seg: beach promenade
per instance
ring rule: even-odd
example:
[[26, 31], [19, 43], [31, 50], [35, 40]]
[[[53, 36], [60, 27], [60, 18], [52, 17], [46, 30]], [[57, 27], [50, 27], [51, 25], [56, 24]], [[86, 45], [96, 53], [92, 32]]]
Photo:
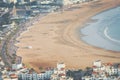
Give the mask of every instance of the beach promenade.
[[[19, 47], [16, 54], [19, 56], [21, 56], [23, 59], [23, 63], [24, 63], [29, 67], [34, 67], [34, 69], [38, 70], [39, 67], [48, 67], [50, 66], [55, 67], [55, 64], [58, 62], [65, 62], [67, 66], [67, 68], [77, 68], [75, 69], [82, 68], [82, 69], [93, 64], [90, 63], [92, 62], [99, 59], [105, 62], [120, 62], [120, 53], [118, 52], [109, 51], [91, 46], [85, 43], [81, 40], [80, 41], [80, 36], [84, 36], [78, 32], [81, 30], [79, 29], [85, 26], [85, 23], [89, 22], [93, 22], [95, 20], [90, 20], [91, 17], [99, 13], [108, 9], [116, 7], [120, 5], [120, 0], [101, 0], [97, 2], [86, 2], [88, 3], [74, 5], [73, 7], [80, 7], [78, 8], [73, 8], [63, 10], [65, 11], [59, 12], [51, 13], [46, 16], [41, 18], [38, 22], [32, 25], [31, 28], [30, 28], [19, 37], [16, 39], [20, 42], [16, 44], [15, 45]], [[33, 48], [28, 48], [28, 47], [32, 47]]]

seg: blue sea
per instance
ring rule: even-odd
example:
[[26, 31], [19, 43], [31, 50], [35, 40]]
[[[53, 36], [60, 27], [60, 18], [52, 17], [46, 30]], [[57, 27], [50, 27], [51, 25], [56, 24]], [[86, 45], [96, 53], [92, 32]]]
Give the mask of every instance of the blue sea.
[[100, 13], [91, 18], [91, 19], [96, 20], [96, 22], [88, 23], [85, 24], [88, 26], [86, 26], [79, 31], [85, 36], [81, 37], [81, 38], [83, 41], [93, 46], [99, 47], [107, 50], [118, 51], [120, 51], [120, 7], [116, 7], [118, 8], [111, 9]]

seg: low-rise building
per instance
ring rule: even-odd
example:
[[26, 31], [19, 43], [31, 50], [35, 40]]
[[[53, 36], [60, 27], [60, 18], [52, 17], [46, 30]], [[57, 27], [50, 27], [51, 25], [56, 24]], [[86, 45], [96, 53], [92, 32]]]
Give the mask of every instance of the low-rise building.
[[22, 59], [22, 57], [18, 56], [16, 56], [16, 57], [13, 64], [12, 65], [12, 70], [17, 70], [23, 68]]
[[54, 69], [54, 71], [53, 75], [52, 75], [50, 80], [73, 80], [73, 78], [67, 77], [66, 74], [66, 70], [65, 69], [66, 65], [63, 63], [57, 63], [57, 67], [58, 68]]
[[44, 72], [39, 73], [28, 71], [30, 72], [23, 73], [22, 71], [19, 75], [19, 78], [17, 79], [22, 80], [49, 80], [51, 76], [53, 73], [53, 69], [49, 69], [51, 70], [47, 70]]
[[97, 62], [96, 60], [93, 64], [93, 68], [92, 66], [93, 71], [91, 76], [84, 76], [83, 75], [82, 80], [119, 80], [120, 76], [119, 78], [120, 74], [118, 73], [120, 73], [119, 68], [120, 70], [119, 65], [119, 64], [117, 64], [118, 66], [115, 67], [113, 64], [109, 63], [102, 63], [99, 59]]

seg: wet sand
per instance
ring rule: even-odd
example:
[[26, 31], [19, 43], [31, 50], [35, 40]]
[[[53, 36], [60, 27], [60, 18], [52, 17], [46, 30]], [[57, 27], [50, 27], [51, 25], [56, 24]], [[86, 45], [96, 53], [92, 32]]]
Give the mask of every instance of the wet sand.
[[[99, 59], [105, 62], [120, 62], [120, 54], [119, 52], [109, 51], [99, 48], [91, 46], [85, 43], [81, 40], [80, 41], [80, 36], [84, 36], [82, 34], [80, 35], [78, 31], [81, 28], [86, 24], [84, 23], [91, 21], [90, 18], [95, 15], [101, 12], [106, 10], [117, 6], [120, 4], [120, 0], [115, 1], [113, 0], [101, 0], [98, 2], [91, 2], [83, 4], [75, 5], [73, 5], [81, 8], [73, 9], [66, 10], [62, 12], [60, 12], [50, 13], [50, 14], [42, 18], [39, 22], [35, 24], [30, 28], [28, 29], [29, 30], [16, 39], [21, 42], [16, 44], [19, 48], [17, 51], [17, 55], [21, 56], [23, 59], [23, 63], [24, 63], [29, 67], [33, 67], [36, 71], [41, 66], [45, 68], [46, 67], [55, 67], [57, 62], [64, 62], [67, 66], [67, 68], [75, 68], [77, 69], [82, 68], [82, 69], [88, 66], [92, 66], [92, 62]], [[25, 48], [29, 46], [32, 47], [31, 49]]]

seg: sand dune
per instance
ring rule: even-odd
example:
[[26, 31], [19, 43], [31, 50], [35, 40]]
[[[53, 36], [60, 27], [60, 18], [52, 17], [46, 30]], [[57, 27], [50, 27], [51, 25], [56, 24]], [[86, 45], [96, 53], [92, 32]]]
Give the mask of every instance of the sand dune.
[[[25, 33], [20, 36], [17, 40], [21, 41], [20, 42], [19, 44], [15, 44], [20, 48], [17, 51], [17, 55], [21, 56], [23, 59], [23, 61], [27, 66], [32, 67], [37, 70], [40, 66], [45, 67], [50, 67], [48, 66], [55, 67], [57, 62], [65, 62], [67, 66], [67, 68], [85, 68], [86, 66], [90, 66], [92, 65], [92, 61], [100, 59], [101, 60], [105, 62], [120, 62], [120, 53], [109, 51], [91, 46], [87, 44], [80, 40], [80, 36], [84, 36], [81, 34], [81, 35], [78, 33], [80, 28], [82, 28], [85, 24], [87, 22], [93, 21], [89, 18], [103, 11], [117, 6], [120, 4], [120, 0], [101, 0], [98, 2], [90, 2], [85, 4], [73, 5], [80, 8], [74, 9], [69, 9], [62, 12], [59, 12], [51, 13], [48, 15], [42, 18], [39, 22], [35, 24]], [[30, 49], [26, 49], [25, 47], [27, 46], [32, 46], [32, 48]]]

